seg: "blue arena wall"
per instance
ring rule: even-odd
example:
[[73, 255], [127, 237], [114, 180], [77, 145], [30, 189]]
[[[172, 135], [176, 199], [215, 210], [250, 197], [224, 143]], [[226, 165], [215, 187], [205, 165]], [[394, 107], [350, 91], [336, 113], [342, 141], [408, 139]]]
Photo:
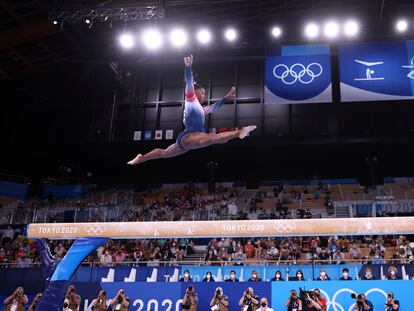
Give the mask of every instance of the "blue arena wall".
[[[259, 282], [253, 283], [249, 282], [229, 283], [224, 282], [208, 283], [166, 283], [162, 282], [146, 283], [104, 282], [74, 283], [78, 293], [81, 297], [81, 311], [91, 310], [90, 305], [92, 301], [97, 295], [100, 289], [104, 289], [112, 299], [120, 288], [124, 289], [131, 301], [130, 310], [176, 311], [181, 310], [181, 303], [185, 290], [190, 284], [194, 285], [199, 298], [199, 305], [198, 310], [209, 310], [209, 303], [217, 287], [222, 287], [224, 292], [229, 298], [230, 310], [239, 310], [238, 302], [243, 292], [247, 287], [251, 286], [259, 297], [268, 297], [273, 310], [285, 310], [284, 304], [289, 295], [289, 290], [302, 288], [308, 290], [319, 287], [323, 296], [327, 301], [328, 311], [349, 310], [354, 301], [351, 297], [351, 293], [364, 293], [373, 304], [376, 310], [382, 310], [387, 293], [392, 291], [400, 302], [400, 311], [407, 311], [412, 310], [412, 289], [414, 285], [414, 281], [353, 281], [345, 282], [341, 281], [319, 282]], [[0, 294], [1, 301], [15, 289], [11, 288], [8, 293]], [[30, 293], [29, 300], [33, 299], [34, 295]]]

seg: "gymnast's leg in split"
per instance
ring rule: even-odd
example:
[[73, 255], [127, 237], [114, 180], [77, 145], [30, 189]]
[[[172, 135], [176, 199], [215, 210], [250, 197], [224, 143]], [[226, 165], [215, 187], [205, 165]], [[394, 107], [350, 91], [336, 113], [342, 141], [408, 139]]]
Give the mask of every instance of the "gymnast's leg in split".
[[217, 134], [209, 134], [204, 132], [205, 115], [218, 111], [225, 101], [233, 99], [235, 95], [235, 89], [233, 86], [227, 95], [222, 99], [211, 105], [203, 108], [201, 104], [205, 101], [205, 91], [202, 85], [194, 84], [191, 67], [193, 60], [193, 55], [184, 58], [185, 68], [185, 79], [186, 83], [184, 116], [183, 121], [186, 130], [179, 134], [176, 142], [165, 149], [157, 148], [146, 154], [139, 154], [132, 160], [126, 164], [135, 165], [151, 160], [155, 159], [176, 157], [189, 151], [189, 150], [203, 148], [215, 144], [221, 144], [226, 143], [230, 140], [237, 138], [243, 139], [252, 131], [257, 128], [254, 124], [241, 129]]

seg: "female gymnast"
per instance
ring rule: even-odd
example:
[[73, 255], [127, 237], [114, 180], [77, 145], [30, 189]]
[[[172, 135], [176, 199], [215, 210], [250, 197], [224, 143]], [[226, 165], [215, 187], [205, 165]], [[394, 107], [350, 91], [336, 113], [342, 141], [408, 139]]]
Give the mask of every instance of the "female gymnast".
[[181, 155], [192, 149], [196, 149], [206, 147], [213, 144], [221, 144], [226, 143], [230, 140], [238, 137], [241, 139], [246, 138], [247, 134], [257, 128], [254, 124], [241, 129], [217, 134], [211, 134], [205, 133], [204, 125], [205, 121], [205, 115], [211, 113], [218, 111], [225, 101], [234, 98], [235, 94], [234, 86], [225, 97], [212, 105], [203, 108], [201, 104], [205, 101], [206, 97], [204, 88], [200, 85], [194, 84], [191, 66], [193, 62], [193, 55], [184, 58], [185, 68], [185, 80], [186, 84], [185, 95], [185, 105], [183, 122], [186, 129], [178, 135], [176, 142], [165, 149], [157, 148], [146, 154], [139, 154], [132, 160], [126, 163], [130, 165], [136, 165], [144, 162], [150, 160], [162, 158], [169, 158]]

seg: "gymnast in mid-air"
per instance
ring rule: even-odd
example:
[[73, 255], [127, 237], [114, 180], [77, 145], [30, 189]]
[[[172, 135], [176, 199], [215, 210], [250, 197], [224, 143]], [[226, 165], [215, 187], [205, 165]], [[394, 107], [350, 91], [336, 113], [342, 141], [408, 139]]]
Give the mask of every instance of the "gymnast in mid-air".
[[157, 148], [146, 154], [139, 154], [126, 164], [135, 165], [154, 159], [175, 157], [185, 153], [193, 149], [197, 149], [206, 147], [210, 145], [227, 143], [229, 140], [237, 138], [243, 139], [252, 131], [257, 128], [254, 124], [237, 130], [216, 134], [210, 133], [206, 133], [204, 127], [205, 119], [205, 115], [218, 111], [225, 101], [235, 98], [235, 89], [233, 86], [227, 95], [225, 95], [223, 99], [203, 108], [201, 104], [206, 100], [205, 90], [200, 84], [194, 84], [192, 71], [191, 67], [193, 62], [193, 55], [184, 58], [185, 68], [185, 80], [186, 84], [185, 93], [185, 104], [183, 122], [186, 129], [178, 135], [175, 143], [164, 149]]

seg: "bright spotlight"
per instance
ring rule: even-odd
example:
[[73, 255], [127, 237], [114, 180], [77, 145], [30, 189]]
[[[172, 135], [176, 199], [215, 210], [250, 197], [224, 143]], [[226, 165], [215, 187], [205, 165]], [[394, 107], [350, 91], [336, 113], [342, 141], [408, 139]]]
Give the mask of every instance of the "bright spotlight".
[[148, 49], [151, 50], [156, 50], [162, 46], [162, 38], [161, 34], [158, 30], [154, 29], [149, 29], [144, 32], [142, 37], [144, 46]]
[[170, 32], [170, 41], [173, 46], [179, 48], [184, 46], [187, 42], [188, 41], [187, 34], [183, 29], [175, 29]]
[[236, 39], [237, 35], [236, 31], [232, 28], [230, 28], [225, 31], [225, 38], [229, 41], [234, 41]]
[[120, 45], [124, 48], [128, 49], [132, 47], [133, 47], [134, 43], [134, 39], [133, 38], [130, 34], [126, 33], [125, 33], [121, 35], [119, 39]]
[[91, 23], [90, 19], [86, 19], [85, 22], [86, 24], [90, 24]]
[[58, 21], [57, 20], [53, 20], [53, 24], [56, 25], [58, 24]]
[[305, 34], [309, 39], [313, 39], [317, 37], [319, 34], [319, 27], [318, 25], [314, 23], [309, 23], [305, 28]]
[[280, 37], [280, 36], [282, 32], [280, 27], [273, 27], [271, 32], [272, 36], [276, 38]]
[[211, 40], [211, 34], [209, 30], [205, 29], [202, 29], [198, 31], [197, 36], [198, 41], [203, 44], [208, 44]]
[[339, 32], [339, 26], [337, 22], [333, 21], [330, 21], [326, 23], [324, 27], [324, 33], [326, 37], [330, 38], [334, 38], [338, 36]]
[[396, 30], [401, 33], [407, 31], [408, 27], [408, 21], [403, 19], [402, 20], [398, 20], [396, 24]]
[[348, 21], [344, 24], [344, 32], [346, 36], [352, 37], [357, 35], [359, 31], [359, 26], [357, 22], [352, 20]]

